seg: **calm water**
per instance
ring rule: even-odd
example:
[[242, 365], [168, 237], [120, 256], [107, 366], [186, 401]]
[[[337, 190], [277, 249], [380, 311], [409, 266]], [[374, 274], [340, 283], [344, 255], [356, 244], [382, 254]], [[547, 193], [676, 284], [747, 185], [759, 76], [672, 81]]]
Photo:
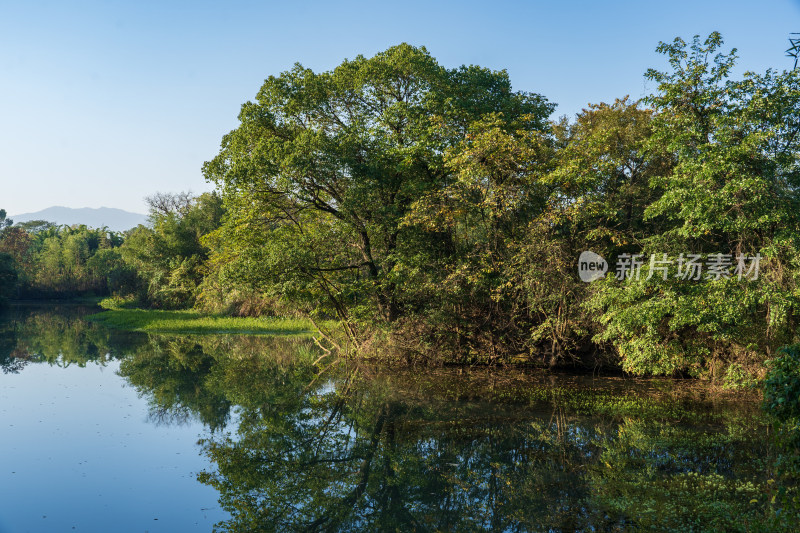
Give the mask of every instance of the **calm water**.
[[329, 530], [454, 531], [618, 531], [648, 529], [743, 531], [764, 516], [773, 451], [754, 397], [714, 394], [691, 382], [551, 377], [521, 371], [453, 370], [378, 371], [373, 368], [330, 368], [321, 373], [311, 364], [318, 356], [310, 340], [299, 338], [158, 336], [115, 332], [85, 321], [85, 306], [17, 306], [0, 316], [0, 532], [47, 531], [213, 531]]

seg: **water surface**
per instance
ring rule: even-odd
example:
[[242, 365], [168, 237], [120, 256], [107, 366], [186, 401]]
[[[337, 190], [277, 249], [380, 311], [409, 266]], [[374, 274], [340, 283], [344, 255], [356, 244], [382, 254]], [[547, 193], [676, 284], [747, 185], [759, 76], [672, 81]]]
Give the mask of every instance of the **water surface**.
[[319, 355], [309, 339], [284, 337], [190, 336], [131, 334], [106, 329], [81, 318], [92, 309], [76, 306], [17, 306], [0, 317], [0, 531], [212, 531], [290, 531], [294, 530], [505, 531], [746, 530], [764, 515], [774, 451], [755, 398], [713, 392], [693, 382], [543, 375], [532, 371], [472, 369], [379, 370], [372, 367], [330, 367], [321, 373], [312, 363]]
[[214, 523], [227, 517], [218, 502], [215, 490], [196, 482], [196, 473], [210, 466], [208, 460], [200, 455], [196, 442], [207, 430], [201, 422], [188, 418], [178, 423], [163, 424], [153, 419], [150, 401], [119, 374], [120, 361], [146, 342], [146, 336], [110, 332], [79, 319], [88, 310], [74, 306], [42, 307], [18, 306], [2, 316], [0, 355], [0, 430], [0, 532], [45, 531], [210, 531]]

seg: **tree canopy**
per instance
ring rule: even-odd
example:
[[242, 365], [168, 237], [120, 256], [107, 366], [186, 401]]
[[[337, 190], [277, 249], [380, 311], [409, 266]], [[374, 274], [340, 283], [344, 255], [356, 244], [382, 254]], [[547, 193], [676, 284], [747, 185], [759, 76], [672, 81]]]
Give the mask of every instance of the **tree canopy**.
[[255, 101], [242, 105], [239, 127], [224, 137], [220, 154], [204, 166], [205, 175], [219, 186], [229, 214], [222, 243], [229, 275], [266, 291], [274, 291], [312, 309], [322, 310], [343, 320], [353, 336], [360, 339], [359, 325], [375, 323], [391, 324], [414, 312], [412, 273], [421, 267], [419, 259], [446, 252], [443, 232], [431, 231], [409, 221], [421, 201], [458, 187], [459, 171], [454, 161], [465, 138], [491, 127], [505, 135], [548, 129], [546, 119], [554, 107], [543, 96], [513, 91], [507, 74], [475, 66], [448, 69], [439, 65], [425, 49], [402, 44], [370, 58], [358, 57], [329, 72], [317, 73], [298, 65], [291, 71], [267, 78]]
[[[241, 107], [238, 127], [223, 137], [220, 152], [202, 168], [206, 178], [217, 186], [214, 194], [157, 193], [148, 198], [151, 221], [122, 235], [84, 227], [56, 227], [44, 221], [12, 225], [0, 210], [0, 296], [66, 297], [81, 294], [112, 294], [157, 308], [193, 307], [230, 314], [300, 314], [339, 321], [341, 327], [320, 337], [328, 347], [344, 347], [366, 356], [426, 363], [498, 363], [612, 365], [631, 373], [712, 377], [735, 387], [765, 373], [764, 362], [781, 346], [797, 342], [800, 313], [800, 69], [733, 76], [737, 50], [725, 51], [721, 35], [662, 43], [656, 49], [669, 61], [665, 71], [649, 70], [644, 76], [655, 84], [653, 93], [637, 102], [627, 97], [589, 105], [573, 118], [550, 119], [556, 106], [541, 95], [514, 90], [508, 73], [473, 65], [447, 68], [422, 48], [401, 44], [368, 58], [360, 56], [320, 73], [301, 66], [267, 78], [254, 99]], [[576, 269], [584, 251], [604, 261], [600, 279], [585, 284]]]

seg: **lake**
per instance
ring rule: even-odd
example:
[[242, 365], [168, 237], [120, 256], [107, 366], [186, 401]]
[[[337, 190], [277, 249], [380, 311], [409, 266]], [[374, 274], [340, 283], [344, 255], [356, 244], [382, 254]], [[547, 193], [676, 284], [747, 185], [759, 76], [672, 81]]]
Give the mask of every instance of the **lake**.
[[765, 515], [775, 451], [754, 394], [718, 392], [694, 381], [624, 379], [620, 377], [549, 375], [533, 370], [472, 368], [386, 369], [354, 364], [314, 367], [319, 354], [310, 338], [294, 337], [148, 335], [107, 329], [83, 318], [97, 309], [88, 306], [16, 304], [0, 315], [0, 531], [137, 531], [395, 531], [625, 531], [633, 529], [688, 531], [745, 531]]

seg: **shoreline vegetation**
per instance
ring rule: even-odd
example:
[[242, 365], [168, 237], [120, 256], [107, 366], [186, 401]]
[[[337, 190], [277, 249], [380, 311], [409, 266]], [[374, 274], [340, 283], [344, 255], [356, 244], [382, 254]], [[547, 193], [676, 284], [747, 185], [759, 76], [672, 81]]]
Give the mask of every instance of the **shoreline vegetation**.
[[112, 328], [150, 333], [169, 333], [195, 335], [233, 334], [252, 335], [279, 335], [310, 336], [318, 332], [310, 320], [280, 317], [237, 317], [218, 315], [192, 310], [163, 310], [135, 308], [113, 299], [104, 299], [97, 304], [105, 310], [94, 314], [88, 315], [86, 319]]

